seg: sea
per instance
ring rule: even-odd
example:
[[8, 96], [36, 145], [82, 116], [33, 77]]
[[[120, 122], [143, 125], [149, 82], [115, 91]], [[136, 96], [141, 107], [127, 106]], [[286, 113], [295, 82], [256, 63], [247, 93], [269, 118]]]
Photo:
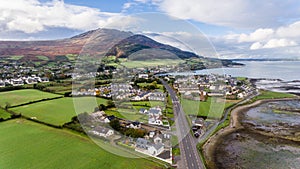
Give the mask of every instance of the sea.
[[283, 81], [291, 81], [300, 80], [300, 61], [239, 61], [239, 63], [243, 63], [245, 66], [232, 67], [220, 68], [209, 69], [199, 70], [192, 72], [169, 73], [169, 74], [176, 75], [201, 74], [209, 74], [230, 75], [233, 77], [244, 77], [260, 79], [264, 78], [267, 79], [279, 79]]
[[281, 92], [296, 93], [300, 93], [300, 61], [241, 61], [245, 66], [234, 67], [220, 68], [199, 70], [191, 72], [169, 73], [174, 75], [207, 74], [232, 75], [230, 76], [235, 77], [246, 77], [256, 79], [262, 79], [264, 80], [259, 80], [256, 84], [258, 88], [271, 90]]
[[195, 73], [203, 74], [203, 73], [207, 74], [213, 73], [222, 74], [226, 74], [230, 75], [234, 77], [242, 77], [257, 78], [276, 79], [280, 79], [284, 81], [289, 81], [300, 80], [300, 61], [244, 61], [242, 62], [238, 62], [245, 64], [245, 66], [237, 67], [223, 68], [209, 69], [196, 71]]

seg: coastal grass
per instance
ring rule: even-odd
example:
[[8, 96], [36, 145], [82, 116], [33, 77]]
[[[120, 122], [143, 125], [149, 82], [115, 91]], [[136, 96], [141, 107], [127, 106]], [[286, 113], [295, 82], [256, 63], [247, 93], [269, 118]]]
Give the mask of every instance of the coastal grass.
[[226, 100], [222, 98], [208, 97], [207, 101], [203, 102], [198, 101], [196, 100], [192, 100], [181, 98], [181, 102], [184, 112], [188, 115], [193, 115], [206, 117], [216, 119], [220, 119], [223, 115], [224, 110], [228, 107], [238, 102], [238, 100], [234, 101], [230, 100]]
[[16, 106], [22, 104], [28, 103], [34, 101], [36, 101], [44, 99], [48, 99], [58, 97], [61, 95], [54, 94], [33, 89], [24, 89], [22, 90], [17, 90], [5, 92], [0, 92], [0, 106], [4, 107], [5, 106], [7, 105], [12, 106]]
[[6, 137], [0, 137], [0, 147], [1, 153], [0, 164], [1, 168], [58, 168], [56, 169], [63, 168], [109, 168], [113, 169], [134, 168], [142, 168], [149, 169], [162, 167], [157, 164], [144, 158], [127, 158], [113, 154], [104, 150], [88, 138], [74, 133], [67, 130], [57, 129], [22, 119], [16, 119], [0, 123], [0, 135], [1, 135]]
[[0, 118], [5, 119], [3, 120], [10, 118], [11, 116], [12, 115], [3, 109], [0, 109]]
[[295, 95], [287, 93], [276, 92], [270, 91], [266, 91], [264, 90], [259, 93], [261, 94], [252, 99], [253, 101], [267, 99], [274, 99], [287, 98], [291, 98], [295, 97]]
[[9, 109], [17, 113], [21, 113], [22, 115], [36, 119], [36, 120], [55, 125], [62, 125], [67, 122], [71, 121], [72, 116], [73, 117], [77, 115], [76, 114], [87, 112], [89, 113], [93, 112], [95, 107], [100, 104], [102, 104], [106, 105], [107, 100], [102, 98], [88, 97], [78, 97], [74, 98], [63, 98], [52, 100], [40, 102], [28, 105], [16, 107]]

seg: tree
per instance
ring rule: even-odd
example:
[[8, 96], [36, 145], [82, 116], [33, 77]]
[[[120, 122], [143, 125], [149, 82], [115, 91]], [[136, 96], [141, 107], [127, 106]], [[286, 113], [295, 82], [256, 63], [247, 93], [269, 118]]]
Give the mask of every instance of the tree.
[[5, 108], [6, 110], [11, 107], [10, 103], [6, 102]]
[[107, 102], [107, 106], [105, 107], [110, 108], [116, 107], [115, 106], [115, 105], [113, 101], [112, 100], [108, 100]]
[[109, 125], [114, 129], [117, 131], [120, 131], [121, 128], [120, 123], [118, 119], [112, 119], [114, 120], [110, 121]]
[[99, 107], [99, 111], [104, 111], [108, 108], [103, 104], [100, 104]]

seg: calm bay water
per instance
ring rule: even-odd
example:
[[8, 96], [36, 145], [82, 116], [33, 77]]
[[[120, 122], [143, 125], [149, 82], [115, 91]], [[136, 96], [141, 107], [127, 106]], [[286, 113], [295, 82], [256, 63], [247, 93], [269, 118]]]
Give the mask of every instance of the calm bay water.
[[226, 74], [231, 75], [235, 77], [241, 77], [258, 78], [279, 79], [286, 81], [299, 80], [300, 80], [300, 61], [242, 61], [244, 62], [239, 62], [245, 64], [245, 66], [241, 67], [225, 68], [209, 69], [196, 71], [195, 73], [198, 74], [209, 74], [213, 73], [220, 74]]

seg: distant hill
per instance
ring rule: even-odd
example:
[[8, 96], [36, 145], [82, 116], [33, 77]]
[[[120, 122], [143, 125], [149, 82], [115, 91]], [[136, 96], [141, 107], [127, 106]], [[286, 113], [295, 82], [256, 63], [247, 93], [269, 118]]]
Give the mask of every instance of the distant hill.
[[[165, 54], [162, 56], [156, 56], [156, 58], [160, 57], [160, 59], [172, 59], [176, 54], [176, 57], [182, 59], [186, 59], [196, 57], [201, 57], [191, 52], [185, 51], [183, 51], [177, 48], [173, 47], [169, 45], [163, 44], [155, 41], [150, 38], [143, 35], [134, 35], [122, 40], [111, 48], [106, 55], [113, 55], [122, 58], [126, 58], [132, 54], [141, 50], [148, 49], [156, 49], [169, 52], [170, 54], [168, 55], [164, 52], [160, 52], [160, 54]], [[148, 51], [148, 55], [142, 56], [140, 54], [138, 58], [130, 58], [132, 59], [137, 60], [141, 60], [152, 59], [150, 58], [155, 56], [151, 56], [152, 51]]]
[[[118, 58], [129, 58], [133, 60], [147, 60], [155, 58], [156, 59], [191, 59], [196, 58], [207, 65], [214, 65], [211, 67], [218, 67], [216, 63], [221, 63], [224, 67], [236, 64], [229, 60], [223, 60], [207, 58], [199, 56], [194, 53], [182, 50], [172, 46], [160, 43], [146, 36], [134, 34], [130, 32], [121, 31], [113, 29], [97, 29], [80, 34], [73, 37], [59, 40], [39, 41], [0, 41], [0, 57], [17, 56], [23, 56], [20, 61], [29, 61], [27, 60], [35, 61], [41, 58], [36, 56], [44, 56], [48, 57], [50, 61], [56, 61], [60, 57], [69, 54], [78, 54], [87, 55], [95, 57], [100, 56], [108, 56], [112, 55]], [[194, 69], [203, 68], [203, 64], [197, 62]], [[190, 60], [191, 63], [194, 64], [194, 60]]]
[[[0, 57], [3, 57], [17, 55], [23, 55], [22, 60], [38, 60], [37, 56], [47, 56], [51, 60], [55, 60], [55, 57], [70, 54], [78, 54], [83, 51], [88, 52], [99, 54], [104, 51], [105, 51], [114, 44], [125, 38], [127, 38], [133, 34], [129, 32], [125, 32], [111, 29], [98, 29], [90, 31], [84, 33], [73, 37], [59, 40], [31, 41], [0, 41]], [[97, 51], [93, 51], [92, 45], [97, 45]], [[84, 46], [87, 42], [90, 46]], [[89, 41], [93, 40], [93, 42]], [[91, 48], [91, 50], [88, 49]]]

